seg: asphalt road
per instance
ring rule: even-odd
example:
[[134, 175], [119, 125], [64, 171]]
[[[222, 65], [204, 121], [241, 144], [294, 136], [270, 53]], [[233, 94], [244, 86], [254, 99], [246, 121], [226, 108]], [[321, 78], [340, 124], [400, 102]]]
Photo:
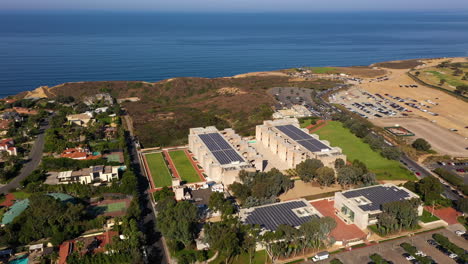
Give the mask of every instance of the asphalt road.
[[[407, 167], [414, 170], [415, 174], [417, 172], [421, 175], [415, 175], [419, 178], [423, 178], [428, 176], [432, 176], [432, 173], [418, 163], [414, 161], [405, 155], [403, 154], [401, 158], [400, 157], [400, 162]], [[444, 190], [444, 196], [452, 200], [458, 200], [459, 196], [454, 193], [453, 193], [451, 188], [444, 185], [443, 184]]]
[[156, 227], [156, 211], [152, 203], [151, 194], [148, 190], [149, 184], [147, 177], [143, 173], [141, 169], [140, 161], [136, 147], [136, 141], [132, 138], [130, 153], [134, 170], [138, 174], [139, 182], [139, 191], [142, 195], [140, 201], [144, 211], [144, 217], [142, 223], [141, 222], [143, 231], [146, 236], [146, 263], [159, 263], [164, 264], [168, 263], [162, 236]]
[[20, 182], [33, 172], [38, 166], [41, 160], [43, 152], [44, 145], [45, 131], [50, 127], [49, 122], [49, 118], [40, 126], [41, 133], [37, 137], [31, 150], [29, 154], [29, 159], [24, 163], [22, 168], [20, 171], [19, 175], [12, 180], [7, 184], [1, 187], [0, 188], [0, 193], [7, 194], [11, 189], [15, 189], [20, 186]]

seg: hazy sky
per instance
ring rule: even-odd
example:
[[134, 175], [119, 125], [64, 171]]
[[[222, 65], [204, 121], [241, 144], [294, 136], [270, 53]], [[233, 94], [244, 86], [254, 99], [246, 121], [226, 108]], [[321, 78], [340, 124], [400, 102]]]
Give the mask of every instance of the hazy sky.
[[327, 11], [366, 10], [457, 10], [461, 9], [468, 10], [468, 0], [0, 0], [0, 10], [78, 10], [82, 9], [89, 10], [130, 10], [163, 11], [194, 11], [199, 12], [226, 11], [241, 12], [245, 11], [256, 12], [283, 11]]

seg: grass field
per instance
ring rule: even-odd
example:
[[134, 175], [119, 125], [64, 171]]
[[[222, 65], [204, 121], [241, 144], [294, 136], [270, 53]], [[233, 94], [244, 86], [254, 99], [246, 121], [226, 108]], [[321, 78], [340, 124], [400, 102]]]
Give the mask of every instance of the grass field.
[[399, 161], [385, 159], [378, 153], [372, 150], [369, 145], [365, 143], [359, 138], [352, 134], [348, 129], [343, 127], [341, 123], [336, 121], [331, 121], [327, 124], [314, 132], [320, 136], [320, 139], [328, 140], [332, 146], [337, 146], [341, 148], [349, 161], [357, 159], [365, 163], [369, 169], [376, 174], [378, 180], [416, 180], [416, 177], [409, 171], [400, 165]]
[[313, 73], [320, 74], [335, 73], [337, 69], [332, 67], [305, 67], [308, 69], [312, 71]]
[[21, 191], [15, 191], [17, 192], [13, 192], [14, 196], [16, 200], [20, 200], [28, 198], [32, 195], [31, 194]]
[[187, 182], [190, 183], [196, 182], [200, 182], [201, 180], [195, 169], [187, 156], [184, 151], [180, 150], [178, 151], [170, 151], [169, 154], [182, 180]]
[[145, 155], [147, 162], [151, 175], [152, 178], [156, 188], [161, 187], [167, 186], [171, 186], [172, 184], [172, 177], [161, 153], [150, 153], [152, 154], [147, 154]]
[[440, 220], [437, 216], [433, 215], [431, 215], [431, 213], [426, 210], [423, 210], [423, 213], [419, 218], [423, 223], [427, 223], [435, 221]]
[[[250, 263], [249, 258], [249, 254], [246, 253], [236, 256], [232, 262], [232, 264], [250, 264], [248, 263], [257, 264], [266, 264], [271, 263], [269, 258], [267, 258], [267, 255], [265, 250], [260, 250], [262, 251], [256, 251], [254, 255], [253, 259]], [[216, 264], [220, 264], [225, 263], [224, 259], [223, 259], [219, 257], [212, 262], [210, 263]]]

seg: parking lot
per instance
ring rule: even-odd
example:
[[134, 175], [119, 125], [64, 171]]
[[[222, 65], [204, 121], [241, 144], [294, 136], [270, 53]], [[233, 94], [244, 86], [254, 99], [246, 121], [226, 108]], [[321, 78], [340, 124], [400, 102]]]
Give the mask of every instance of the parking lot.
[[428, 167], [432, 169], [432, 170], [438, 168], [443, 168], [455, 174], [461, 178], [463, 179], [465, 184], [468, 184], [468, 162], [459, 162], [455, 161], [453, 162], [439, 162], [430, 164]]
[[337, 93], [331, 96], [331, 102], [339, 104], [345, 107], [350, 111], [358, 114], [365, 118], [371, 119], [385, 117], [399, 117], [406, 116], [412, 111], [405, 106], [399, 104], [397, 99], [392, 100], [379, 94], [372, 94], [356, 87], [355, 87], [348, 90]]
[[468, 242], [462, 237], [456, 235], [452, 232], [446, 229], [439, 230], [430, 232], [385, 242], [375, 245], [344, 252], [332, 255], [328, 260], [318, 263], [329, 263], [332, 259], [336, 258], [340, 260], [345, 264], [363, 263], [368, 263], [371, 261], [369, 256], [376, 253], [382, 256], [383, 258], [396, 264], [412, 263], [410, 261], [406, 260], [404, 256], [405, 250], [399, 245], [405, 242], [409, 243], [429, 256], [435, 261], [440, 264], [451, 263], [456, 263], [455, 261], [440, 251], [434, 246], [428, 244], [427, 240], [432, 239], [432, 234], [439, 233], [448, 237], [451, 242], [466, 250], [468, 247]]

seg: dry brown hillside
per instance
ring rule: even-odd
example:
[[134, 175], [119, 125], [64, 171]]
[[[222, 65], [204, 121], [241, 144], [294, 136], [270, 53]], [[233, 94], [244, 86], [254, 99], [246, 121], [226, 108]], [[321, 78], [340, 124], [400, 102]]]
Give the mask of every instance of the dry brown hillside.
[[[135, 102], [124, 102], [123, 106], [132, 118], [136, 133], [145, 147], [186, 144], [188, 130], [192, 127], [214, 125], [219, 128], [232, 127], [244, 135], [252, 133], [254, 126], [271, 117], [274, 100], [266, 91], [270, 87], [300, 87], [316, 89], [325, 89], [334, 86], [336, 82], [328, 80], [290, 80], [288, 76], [267, 74], [242, 77], [214, 78], [175, 78], [153, 83], [142, 82], [112, 81], [67, 83], [54, 87], [41, 89], [48, 97], [65, 96], [72, 96], [76, 98], [82, 98], [102, 92], [108, 92], [116, 98], [138, 97], [142, 100]], [[28, 96], [26, 92], [19, 96]]]

